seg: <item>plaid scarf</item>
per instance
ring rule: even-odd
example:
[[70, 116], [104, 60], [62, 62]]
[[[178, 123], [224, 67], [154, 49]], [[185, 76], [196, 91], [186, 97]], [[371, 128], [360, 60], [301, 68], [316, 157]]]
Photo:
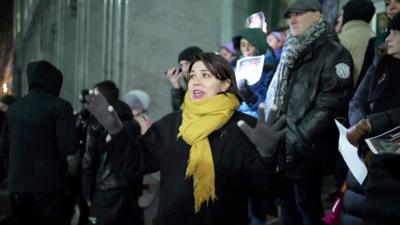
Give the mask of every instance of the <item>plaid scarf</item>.
[[287, 93], [288, 86], [288, 82], [290, 78], [289, 70], [293, 67], [297, 59], [305, 49], [311, 45], [324, 33], [327, 28], [327, 26], [322, 17], [318, 21], [313, 24], [309, 29], [299, 36], [292, 36], [289, 31], [287, 34], [287, 41], [284, 46], [281, 58], [276, 71], [267, 92], [265, 104], [266, 119], [273, 104], [277, 105], [279, 115], [284, 104], [284, 100]]

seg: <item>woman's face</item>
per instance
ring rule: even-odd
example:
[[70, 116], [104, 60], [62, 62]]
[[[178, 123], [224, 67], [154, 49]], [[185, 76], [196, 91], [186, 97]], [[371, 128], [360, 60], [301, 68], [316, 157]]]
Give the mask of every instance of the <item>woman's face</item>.
[[231, 62], [235, 57], [234, 55], [224, 48], [220, 48], [219, 53], [219, 54], [229, 62]]
[[389, 36], [386, 39], [387, 49], [387, 53], [398, 59], [400, 59], [400, 32], [399, 30], [395, 30], [391, 29], [390, 32]]
[[385, 0], [385, 11], [387, 16], [391, 19], [398, 13], [400, 12], [400, 0]]
[[342, 14], [338, 17], [336, 22], [337, 22], [335, 26], [335, 31], [336, 33], [340, 33], [342, 29], [343, 23], [343, 12], [340, 13]]
[[282, 47], [282, 44], [276, 37], [273, 33], [270, 33], [267, 37], [267, 42], [270, 47], [274, 49], [277, 49]]
[[216, 78], [206, 67], [202, 61], [196, 61], [193, 65], [191, 70], [189, 74], [189, 78], [188, 87], [189, 95], [192, 101], [199, 101], [204, 99], [208, 97], [214, 96], [222, 92], [224, 92], [228, 89], [230, 85], [230, 81], [228, 80], [223, 81]]
[[243, 38], [241, 38], [240, 43], [240, 50], [243, 56], [246, 57], [256, 56], [257, 50], [247, 39]]

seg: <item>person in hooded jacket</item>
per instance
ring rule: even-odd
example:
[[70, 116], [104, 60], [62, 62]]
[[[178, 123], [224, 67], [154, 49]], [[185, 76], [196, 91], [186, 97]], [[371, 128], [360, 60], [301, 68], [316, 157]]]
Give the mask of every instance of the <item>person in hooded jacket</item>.
[[367, 73], [352, 100], [350, 106], [349, 121], [352, 126], [348, 129], [347, 136], [348, 140], [353, 144], [359, 146], [359, 154], [369, 159], [367, 163], [368, 171], [368, 177], [363, 186], [363, 190], [365, 194], [365, 200], [356, 202], [353, 198], [344, 199], [344, 204], [348, 201], [349, 206], [356, 207], [362, 210], [362, 214], [358, 224], [371, 225], [392, 225], [399, 224], [400, 218], [400, 167], [400, 158], [398, 154], [372, 154], [363, 140], [368, 137], [372, 137], [392, 129], [400, 124], [400, 92], [399, 90], [400, 82], [400, 12], [393, 17], [389, 25], [390, 35], [386, 38], [387, 54], [381, 58], [376, 67], [371, 67], [368, 73]]
[[[272, 48], [267, 45], [266, 40], [266, 35], [261, 29], [257, 28], [245, 28], [236, 36], [232, 39], [236, 51], [240, 53], [240, 58], [264, 55], [265, 56], [263, 70], [260, 79], [256, 83], [252, 84], [248, 84], [248, 80], [242, 80], [238, 82], [240, 83], [239, 88], [240, 94], [243, 100], [238, 110], [252, 116], [257, 117], [258, 115], [258, 108], [259, 104], [265, 101], [266, 93], [274, 71], [276, 65], [278, 61], [275, 57]], [[236, 62], [238, 61], [234, 61], [233, 64], [236, 69]]]
[[70, 103], [59, 97], [60, 90], [62, 86], [63, 78], [62, 73], [55, 67], [47, 61], [37, 61], [27, 64], [27, 70], [29, 92], [10, 106], [6, 114], [6, 121], [3, 127], [3, 132], [0, 147], [0, 152], [8, 160], [8, 186], [12, 207], [19, 224], [38, 224], [45, 225], [70, 224], [66, 207], [66, 187], [68, 168], [66, 156], [75, 152], [78, 145], [78, 131], [75, 125], [76, 119], [73, 114], [73, 110]]
[[[232, 38], [234, 46], [240, 54], [240, 58], [264, 55], [264, 64], [262, 73], [260, 78], [255, 84], [248, 84], [247, 80], [240, 81], [239, 92], [244, 101], [243, 101], [238, 109], [239, 111], [257, 118], [258, 116], [258, 107], [260, 103], [264, 102], [268, 86], [273, 74], [273, 71], [277, 63], [274, 53], [272, 48], [267, 45], [266, 40], [266, 35], [263, 30], [256, 28], [245, 28], [236, 36]], [[265, 224], [268, 208], [272, 208], [273, 203], [273, 199], [250, 198], [249, 203], [249, 224]]]
[[[110, 137], [106, 129], [92, 116], [87, 123], [87, 131], [86, 146], [82, 161], [82, 192], [90, 208], [89, 217], [89, 224], [111, 225], [112, 224], [124, 225], [133, 224], [141, 224], [141, 213], [139, 209], [137, 201], [141, 193], [141, 186], [142, 178], [141, 176], [133, 178], [127, 176], [122, 172], [122, 168], [110, 165], [109, 154], [113, 152], [113, 149], [103, 147]], [[119, 100], [119, 90], [114, 82], [109, 80], [105, 80], [94, 85], [94, 88], [104, 95], [117, 113], [126, 126], [130, 136], [135, 139], [140, 135], [140, 127], [138, 123], [133, 120], [133, 115], [129, 106], [125, 103]]]

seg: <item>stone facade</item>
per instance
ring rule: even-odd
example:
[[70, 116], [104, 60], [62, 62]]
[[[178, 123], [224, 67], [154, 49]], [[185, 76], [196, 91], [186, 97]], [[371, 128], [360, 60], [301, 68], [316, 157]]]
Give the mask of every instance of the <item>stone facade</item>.
[[142, 89], [150, 94], [152, 101], [150, 114], [155, 120], [171, 111], [170, 100], [170, 84], [164, 74], [168, 67], [177, 66], [177, 55], [184, 48], [191, 45], [196, 45], [207, 51], [216, 51], [221, 43], [229, 40], [233, 34], [242, 28], [243, 23], [237, 23], [238, 19], [246, 17], [246, 3], [236, 3], [232, 0], [223, 0], [219, 1], [209, 0], [149, 0], [143, 1], [131, 0], [17, 0], [14, 3], [14, 37], [16, 49], [15, 64], [13, 82], [13, 89], [17, 96], [24, 95], [27, 91], [27, 82], [25, 68], [27, 63], [34, 60], [45, 59], [56, 65], [64, 73], [64, 83], [61, 93], [62, 97], [73, 103], [75, 110], [79, 109], [78, 95], [81, 89], [91, 87], [96, 83], [105, 79], [110, 79], [116, 82], [120, 89], [122, 96], [132, 89]]
[[[121, 97], [131, 89], [141, 89], [149, 93], [151, 97], [150, 115], [156, 120], [171, 111], [170, 98], [170, 83], [163, 74], [169, 67], [177, 66], [177, 55], [184, 48], [191, 45], [196, 45], [207, 51], [216, 51], [221, 44], [227, 42], [244, 27], [246, 16], [258, 11], [264, 11], [270, 28], [287, 26], [281, 15], [292, 0], [269, 1], [257, 0], [122, 0], [14, 0], [14, 49], [15, 53], [12, 89], [17, 96], [23, 96], [27, 91], [25, 67], [28, 62], [43, 59], [48, 60], [61, 69], [64, 75], [64, 83], [61, 93], [62, 97], [70, 101], [77, 111], [80, 107], [78, 96], [81, 89], [91, 87], [96, 83], [105, 79], [112, 79], [120, 87]], [[346, 1], [340, 0], [340, 6]]]

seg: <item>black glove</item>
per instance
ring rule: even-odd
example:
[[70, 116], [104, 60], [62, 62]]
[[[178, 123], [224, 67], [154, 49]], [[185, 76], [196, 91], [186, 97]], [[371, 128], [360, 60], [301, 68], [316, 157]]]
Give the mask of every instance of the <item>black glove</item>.
[[260, 104], [259, 109], [259, 116], [258, 121], [255, 128], [252, 128], [242, 120], [238, 121], [238, 125], [241, 130], [247, 135], [250, 140], [257, 148], [262, 157], [272, 157], [275, 153], [275, 146], [278, 142], [281, 137], [286, 133], [285, 127], [286, 119], [284, 115], [280, 116], [280, 118], [276, 120], [277, 112], [277, 107], [273, 106], [269, 114], [267, 122], [265, 119], [264, 104]]
[[250, 106], [254, 105], [257, 101], [258, 100], [258, 96], [252, 92], [248, 84], [247, 80], [243, 80], [239, 88], [239, 93], [240, 95], [246, 103]]
[[123, 125], [117, 114], [114, 109], [107, 101], [105, 97], [99, 92], [95, 89], [93, 93], [92, 89], [86, 97], [86, 101], [87, 101], [84, 105], [85, 107], [99, 122], [111, 135], [115, 135], [122, 129]]

